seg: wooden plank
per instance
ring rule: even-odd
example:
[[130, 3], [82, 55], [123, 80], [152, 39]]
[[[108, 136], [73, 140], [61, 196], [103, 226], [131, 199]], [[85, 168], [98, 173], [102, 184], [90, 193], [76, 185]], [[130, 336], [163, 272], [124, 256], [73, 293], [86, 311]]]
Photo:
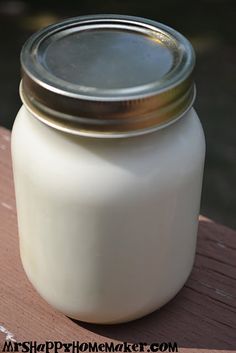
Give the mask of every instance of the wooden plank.
[[[26, 278], [21, 265], [19, 256], [15, 204], [12, 176], [10, 149], [10, 133], [5, 129], [0, 129], [0, 275], [0, 331], [6, 330], [13, 334], [17, 341], [32, 341], [58, 340], [66, 342], [79, 340], [81, 342], [127, 342], [131, 343], [144, 342], [150, 344], [154, 342], [177, 342], [180, 351], [197, 352], [218, 351], [236, 351], [236, 232], [218, 224], [204, 217], [200, 217], [197, 253], [194, 269], [186, 285], [176, 297], [162, 309], [139, 320], [125, 324], [109, 326], [87, 324], [73, 321], [51, 308], [34, 290]], [[5, 341], [6, 331], [0, 333], [0, 346]]]

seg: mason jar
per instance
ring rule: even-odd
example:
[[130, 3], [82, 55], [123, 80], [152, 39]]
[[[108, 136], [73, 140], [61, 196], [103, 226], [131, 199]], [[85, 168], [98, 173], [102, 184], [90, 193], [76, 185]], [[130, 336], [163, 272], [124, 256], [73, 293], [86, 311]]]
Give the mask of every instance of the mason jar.
[[142, 18], [116, 15], [98, 15], [73, 18], [50, 26], [34, 34], [24, 45], [21, 55], [22, 77], [20, 93], [23, 104], [15, 121], [12, 134], [12, 153], [20, 245], [20, 253], [23, 266], [28, 278], [38, 292], [47, 302], [67, 316], [87, 322], [109, 324], [129, 321], [143, 316], [161, 307], [176, 295], [188, 278], [194, 262], [205, 150], [204, 134], [198, 116], [192, 107], [195, 96], [195, 88], [192, 75], [195, 61], [193, 49], [188, 40], [176, 31], [162, 24]]

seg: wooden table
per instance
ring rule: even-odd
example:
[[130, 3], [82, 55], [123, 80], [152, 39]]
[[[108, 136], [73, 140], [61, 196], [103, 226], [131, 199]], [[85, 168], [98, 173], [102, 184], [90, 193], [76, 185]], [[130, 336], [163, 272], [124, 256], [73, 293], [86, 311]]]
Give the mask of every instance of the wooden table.
[[174, 299], [160, 310], [139, 320], [125, 324], [111, 326], [88, 324], [73, 321], [53, 309], [37, 294], [28, 281], [23, 271], [19, 257], [16, 214], [12, 175], [10, 149], [10, 131], [0, 128], [0, 272], [0, 352], [3, 346], [6, 336], [19, 342], [26, 341], [35, 341], [42, 343], [46, 340], [69, 342], [75, 341], [86, 342], [126, 342], [131, 343], [144, 342], [149, 344], [159, 342], [177, 342], [180, 351], [197, 352], [218, 351], [236, 351], [236, 232], [204, 217], [200, 217], [197, 254], [194, 268], [190, 277], [183, 289]]

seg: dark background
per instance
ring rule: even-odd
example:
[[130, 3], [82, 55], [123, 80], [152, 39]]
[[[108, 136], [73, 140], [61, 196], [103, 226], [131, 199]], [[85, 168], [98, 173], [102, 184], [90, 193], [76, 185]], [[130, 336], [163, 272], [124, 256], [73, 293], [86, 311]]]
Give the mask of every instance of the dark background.
[[103, 13], [113, 13], [133, 15], [145, 17], [162, 22], [178, 30], [192, 42], [197, 54], [197, 63], [195, 73], [198, 94], [195, 106], [204, 127], [207, 143], [207, 151], [203, 189], [201, 213], [236, 229], [236, 132], [235, 96], [236, 72], [235, 64], [236, 54], [235, 41], [236, 5], [236, 0], [139, 0], [115, 0], [99, 1], [93, 0], [39, 1], [0, 1], [0, 125], [11, 128], [17, 111], [21, 105], [18, 94], [18, 86], [20, 79], [19, 57], [21, 46], [31, 33], [41, 28], [64, 18], [88, 14]]

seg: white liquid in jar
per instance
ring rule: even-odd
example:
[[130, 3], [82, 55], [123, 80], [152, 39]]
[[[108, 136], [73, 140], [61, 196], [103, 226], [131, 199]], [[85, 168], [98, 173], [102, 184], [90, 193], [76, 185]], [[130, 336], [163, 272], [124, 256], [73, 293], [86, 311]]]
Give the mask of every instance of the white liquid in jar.
[[95, 139], [70, 135], [51, 128], [38, 121], [23, 107], [18, 115], [13, 128], [12, 149], [20, 242], [21, 259], [28, 277], [36, 289], [47, 302], [70, 317], [85, 321], [97, 323], [115, 323], [127, 321], [140, 317], [159, 308], [172, 298], [180, 290], [190, 273], [194, 259], [205, 149], [204, 137], [201, 125], [195, 112], [192, 108], [183, 118], [162, 130], [136, 137], [113, 139]]

